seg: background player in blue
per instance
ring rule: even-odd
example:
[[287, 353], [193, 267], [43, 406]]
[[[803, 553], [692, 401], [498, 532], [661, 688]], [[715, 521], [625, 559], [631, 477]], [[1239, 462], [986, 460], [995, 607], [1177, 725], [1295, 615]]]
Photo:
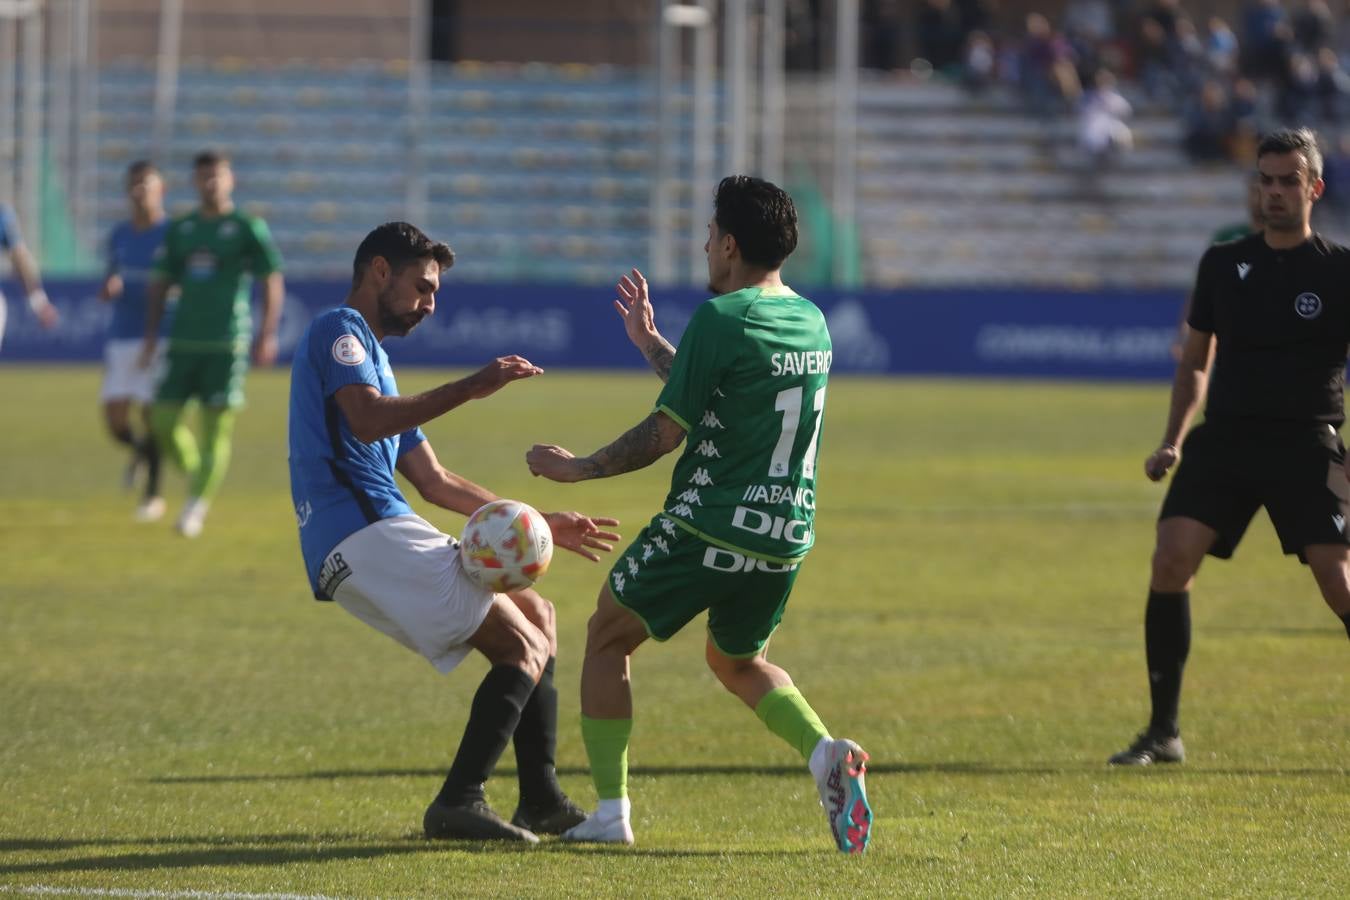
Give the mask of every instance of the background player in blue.
[[[302, 552], [315, 598], [329, 600], [428, 659], [441, 673], [448, 673], [475, 648], [493, 664], [475, 695], [465, 732], [445, 783], [423, 817], [428, 837], [537, 841], [536, 833], [561, 833], [585, 816], [561, 791], [554, 770], [558, 694], [552, 683], [556, 642], [553, 605], [531, 589], [505, 596], [480, 588], [461, 571], [456, 541], [413, 513], [393, 478], [396, 468], [428, 502], [466, 515], [497, 496], [441, 466], [419, 426], [469, 401], [486, 397], [509, 383], [543, 371], [517, 355], [499, 358], [468, 377], [413, 396], [400, 398], [381, 339], [406, 334], [433, 311], [441, 273], [453, 264], [454, 252], [407, 223], [387, 223], [369, 233], [355, 253], [353, 289], [344, 306], [318, 315], [301, 339], [293, 362], [289, 422], [290, 474]], [[564, 512], [545, 514], [556, 544], [594, 561], [619, 536], [599, 529], [618, 521]], [[484, 783], [513, 736], [522, 798], [511, 823], [504, 822], [486, 803]]]
[[[134, 455], [128, 471], [128, 481], [143, 464], [146, 470], [146, 485], [135, 515], [138, 521], [149, 522], [162, 518], [166, 504], [159, 492], [160, 456], [149, 418], [160, 366], [142, 367], [137, 364], [145, 329], [147, 294], [152, 261], [163, 240], [168, 223], [163, 204], [163, 182], [158, 169], [149, 161], [136, 161], [127, 169], [125, 186], [131, 217], [115, 225], [108, 236], [106, 274], [98, 296], [113, 306], [105, 351], [105, 370], [100, 395], [108, 431], [117, 442], [131, 449]], [[138, 437], [131, 425], [132, 404], [139, 405], [144, 428]], [[166, 316], [160, 330], [165, 335], [169, 321]]]
[[[42, 286], [40, 273], [35, 260], [23, 240], [17, 218], [9, 205], [0, 202], [0, 249], [7, 252], [12, 267], [25, 291], [29, 307], [44, 328], [54, 328], [59, 318], [56, 309], [50, 302]], [[0, 343], [3, 339], [7, 316], [7, 306], [4, 294], [0, 291]]]

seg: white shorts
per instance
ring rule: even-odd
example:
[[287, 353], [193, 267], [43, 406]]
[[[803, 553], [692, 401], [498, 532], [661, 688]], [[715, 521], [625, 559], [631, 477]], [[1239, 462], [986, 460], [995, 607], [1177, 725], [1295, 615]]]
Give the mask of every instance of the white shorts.
[[466, 643], [483, 623], [496, 595], [472, 582], [462, 571], [457, 542], [420, 517], [411, 515], [384, 519], [353, 533], [336, 546], [324, 563], [325, 591], [349, 613], [426, 658], [441, 674], [451, 672], [473, 649]]
[[106, 344], [104, 356], [105, 364], [100, 399], [104, 402], [127, 399], [146, 405], [154, 400], [156, 386], [163, 370], [165, 340], [158, 341], [156, 356], [150, 367], [141, 370], [137, 365], [142, 343], [140, 338], [108, 340]]

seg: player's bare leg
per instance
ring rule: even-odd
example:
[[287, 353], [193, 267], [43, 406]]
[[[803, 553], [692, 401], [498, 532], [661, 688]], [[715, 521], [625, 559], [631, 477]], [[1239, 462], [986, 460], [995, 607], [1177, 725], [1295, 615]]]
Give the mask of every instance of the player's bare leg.
[[559, 834], [584, 820], [586, 814], [565, 795], [557, 781], [555, 762], [558, 695], [553, 679], [557, 650], [555, 612], [553, 605], [534, 590], [526, 588], [507, 597], [543, 635], [548, 643], [547, 658], [536, 686], [522, 712], [513, 737], [520, 789], [520, 802], [511, 820], [512, 824], [539, 834]]
[[563, 840], [632, 844], [631, 807], [627, 793], [627, 749], [632, 723], [632, 702], [630, 682], [630, 656], [648, 637], [646, 628], [640, 619], [616, 603], [606, 585], [598, 597], [596, 611], [589, 621], [581, 684], [583, 737], [599, 802], [597, 812], [563, 834]]
[[1304, 547], [1304, 555], [1315, 578], [1325, 602], [1342, 621], [1350, 635], [1350, 547], [1337, 544], [1317, 544]]
[[423, 817], [426, 836], [436, 838], [538, 842], [534, 833], [503, 821], [487, 804], [483, 787], [516, 728], [545, 665], [550, 643], [538, 627], [529, 621], [519, 607], [503, 595], [496, 595], [485, 619], [468, 642], [493, 664], [475, 694], [466, 728], [445, 783]]
[[853, 740], [832, 738], [817, 715], [794, 685], [788, 672], [767, 660], [766, 650], [752, 657], [734, 657], [723, 654], [710, 637], [706, 647], [706, 662], [722, 684], [753, 710], [769, 729], [801, 753], [815, 781], [837, 847], [843, 852], [862, 853], [869, 844], [872, 812], [866, 796], [865, 777], [867, 753]]
[[1184, 761], [1185, 753], [1177, 723], [1182, 677], [1191, 642], [1189, 592], [1203, 559], [1218, 537], [1214, 529], [1198, 520], [1177, 516], [1158, 521], [1145, 623], [1146, 652], [1152, 711], [1149, 725], [1130, 746], [1110, 757], [1109, 764], [1131, 766]]

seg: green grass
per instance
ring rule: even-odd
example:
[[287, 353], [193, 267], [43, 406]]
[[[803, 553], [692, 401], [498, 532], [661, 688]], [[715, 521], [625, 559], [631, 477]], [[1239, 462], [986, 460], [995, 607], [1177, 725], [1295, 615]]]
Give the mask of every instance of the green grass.
[[[834, 379], [823, 446], [819, 538], [772, 648], [835, 733], [855, 737], [873, 754], [874, 845], [862, 859], [833, 852], [811, 783], [798, 758], [717, 685], [703, 664], [701, 627], [636, 654], [632, 791], [638, 847], [623, 851], [544, 844], [529, 850], [424, 842], [420, 814], [442, 779], [484, 664], [476, 657], [449, 678], [334, 607], [308, 599], [287, 491], [284, 372], [254, 374], [231, 473], [201, 539], [187, 543], [164, 525], [131, 525], [131, 498], [117, 489], [123, 458], [99, 432], [94, 369], [0, 367], [5, 412], [0, 457], [0, 893], [43, 888], [318, 893], [339, 896], [1344, 896], [1350, 883], [1350, 725], [1346, 636], [1301, 566], [1280, 556], [1270, 524], [1258, 518], [1234, 563], [1207, 563], [1194, 596], [1195, 638], [1182, 711], [1190, 761], [1154, 771], [1109, 771], [1103, 763], [1147, 717], [1141, 622], [1158, 488], [1142, 478], [1141, 462], [1161, 432], [1165, 387]], [[630, 536], [656, 509], [670, 465], [603, 482], [561, 487], [529, 478], [522, 455], [537, 440], [590, 452], [648, 411], [658, 384], [649, 376], [552, 373], [450, 414], [426, 429], [445, 464], [536, 506], [617, 515]], [[585, 624], [604, 570], [571, 556], [557, 561], [542, 586], [560, 610], [561, 765], [565, 787], [585, 805], [593, 802], [579, 730], [576, 688]], [[508, 751], [489, 795], [499, 810], [514, 808], [513, 761]], [[432, 372], [405, 372], [405, 393], [434, 384]], [[451, 532], [458, 517], [416, 507]]]

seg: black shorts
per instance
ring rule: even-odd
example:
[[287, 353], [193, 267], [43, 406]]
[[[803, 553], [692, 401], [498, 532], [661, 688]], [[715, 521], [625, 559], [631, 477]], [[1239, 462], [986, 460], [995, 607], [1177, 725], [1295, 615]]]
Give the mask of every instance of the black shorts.
[[1345, 449], [1338, 434], [1328, 425], [1250, 424], [1205, 423], [1193, 429], [1183, 444], [1181, 458], [1158, 518], [1187, 517], [1200, 521], [1219, 532], [1209, 554], [1225, 559], [1231, 557], [1258, 508], [1264, 506], [1277, 532], [1284, 554], [1297, 554], [1304, 563], [1303, 548], [1313, 544], [1350, 544], [1346, 529], [1350, 515], [1350, 486], [1343, 467]]

